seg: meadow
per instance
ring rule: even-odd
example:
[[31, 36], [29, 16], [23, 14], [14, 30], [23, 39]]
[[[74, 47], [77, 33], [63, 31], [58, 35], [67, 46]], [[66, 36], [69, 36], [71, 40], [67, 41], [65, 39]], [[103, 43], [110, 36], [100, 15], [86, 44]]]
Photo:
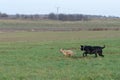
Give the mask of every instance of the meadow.
[[[41, 23], [43, 22], [35, 21], [25, 21], [5, 20], [1, 20], [0, 23], [0, 27], [1, 31], [0, 36], [0, 80], [119, 80], [120, 78], [120, 57], [119, 59], [120, 53], [120, 32], [119, 30], [95, 31], [87, 31], [88, 27], [89, 27], [93, 28], [87, 24], [89, 23], [91, 25], [95, 25], [92, 23], [96, 21], [84, 22], [60, 22], [48, 21]], [[94, 55], [89, 55], [86, 57], [82, 57], [82, 51], [80, 51], [80, 45], [97, 45], [101, 46], [106, 45], [106, 48], [103, 50], [104, 58], [100, 57], [95, 58]], [[54, 26], [58, 24], [59, 26], [55, 26], [57, 27], [73, 27], [72, 26], [76, 28], [75, 25], [82, 28], [81, 24], [85, 23], [84, 24], [85, 28], [81, 31], [75, 31], [77, 30], [71, 31], [65, 31], [61, 30], [51, 31], [50, 30], [46, 31], [28, 31], [25, 29], [32, 29], [35, 27], [34, 26], [40, 29], [42, 26], [46, 25], [47, 29], [49, 27], [47, 22], [49, 22], [50, 27], [56, 27]], [[62, 55], [59, 51], [60, 48], [69, 49], [73, 50], [75, 54], [73, 57], [66, 57]], [[112, 24], [112, 29], [116, 24], [115, 28], [119, 28], [119, 23], [117, 23], [118, 19], [117, 21], [111, 21], [115, 23], [113, 24], [109, 22], [110, 20], [109, 20], [105, 22], [104, 22], [107, 26], [105, 27], [109, 28], [108, 23]], [[98, 22], [99, 27], [103, 26], [104, 25], [102, 21], [97, 21], [96, 26]], [[75, 24], [70, 26], [67, 26], [71, 24]], [[17, 29], [19, 28], [20, 30]]]
[[0, 32], [1, 30], [4, 31], [13, 31], [11, 32], [16, 31], [76, 31], [87, 30], [91, 31], [98, 30], [96, 31], [103, 30], [120, 30], [120, 19], [95, 19], [88, 21], [60, 21], [44, 20], [21, 20], [15, 19], [11, 20], [11, 19], [6, 20], [2, 19], [4, 20], [0, 20]]

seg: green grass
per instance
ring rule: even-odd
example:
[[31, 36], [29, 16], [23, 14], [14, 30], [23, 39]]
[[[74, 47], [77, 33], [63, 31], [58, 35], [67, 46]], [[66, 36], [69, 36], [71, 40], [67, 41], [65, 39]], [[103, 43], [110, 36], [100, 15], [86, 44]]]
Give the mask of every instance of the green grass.
[[[120, 26], [120, 20], [118, 19], [114, 20], [106, 19], [104, 20], [100, 20], [82, 21], [72, 22], [52, 21], [48, 20], [44, 21], [42, 20], [38, 21], [24, 20], [0, 20], [0, 80], [119, 80], [120, 72], [120, 57], [119, 59], [120, 53], [120, 31], [111, 31], [113, 30], [105, 31], [85, 31], [86, 29], [99, 28], [119, 28]], [[79, 50], [80, 46], [81, 45], [97, 45], [101, 46], [106, 45], [106, 48], [103, 50], [104, 58], [100, 57], [95, 58], [94, 55], [89, 55], [83, 59], [82, 54], [83, 52]], [[82, 31], [53, 31], [31, 32], [26, 32], [26, 30], [32, 30], [33, 28], [38, 29], [43, 29], [41, 28], [49, 29], [53, 28], [56, 29], [60, 28], [69, 30], [82, 28], [84, 30]], [[60, 48], [69, 49], [73, 50], [76, 54], [72, 57], [66, 57], [62, 55], [59, 51]], [[21, 31], [17, 32], [16, 31], [16, 30], [20, 30]]]
[[[120, 72], [120, 60], [119, 55], [120, 57], [120, 50], [119, 52], [120, 46], [120, 40], [119, 35], [120, 37], [120, 31], [82, 31], [78, 32], [10, 32], [0, 33], [0, 80], [119, 80]], [[103, 53], [105, 56], [104, 58], [100, 57], [95, 58], [94, 55], [89, 55], [83, 59], [82, 54], [83, 52], [79, 50], [79, 48], [81, 44], [86, 45], [98, 45], [103, 46], [105, 43], [106, 47], [103, 51]], [[60, 48], [68, 49], [72, 49], [76, 54], [72, 57], [66, 57], [62, 55], [59, 51]]]
[[74, 21], [76, 22], [67, 21], [63, 22], [65, 21], [59, 21], [43, 20], [34, 20], [36, 21], [30, 20], [18, 20], [14, 19], [16, 20], [0, 20], [0, 29], [20, 29], [18, 30], [22, 29], [25, 30], [38, 29], [42, 29], [42, 28], [46, 29], [53, 28], [51, 29], [55, 28], [54, 29], [58, 28], [62, 29], [66, 30], [64, 29], [70, 30], [75, 29], [73, 30], [83, 29], [83, 30], [95, 28], [109, 28], [107, 29], [112, 28], [120, 28], [120, 19], [113, 19], [115, 20], [107, 19], [103, 19], [99, 20], [101, 19], [96, 20], [84, 21]]
[[3, 42], [43, 42], [41, 43], [46, 42], [50, 42], [59, 41], [57, 42], [62, 41], [69, 41], [67, 40], [71, 41], [75, 41], [77, 40], [81, 41], [82, 39], [82, 41], [90, 39], [92, 40], [92, 39], [96, 40], [94, 39], [104, 39], [104, 38], [106, 39], [119, 37], [120, 36], [119, 32], [120, 34], [120, 31], [92, 31], [94, 32], [90, 31], [76, 31], [72, 32], [74, 31], [64, 32], [52, 32], [48, 31], [50, 32], [6, 32], [0, 33], [0, 41]]

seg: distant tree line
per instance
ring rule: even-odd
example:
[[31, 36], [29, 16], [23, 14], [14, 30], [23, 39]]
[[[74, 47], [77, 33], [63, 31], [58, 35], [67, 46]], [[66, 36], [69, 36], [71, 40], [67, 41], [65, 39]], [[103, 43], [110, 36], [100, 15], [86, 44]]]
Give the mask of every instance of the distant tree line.
[[84, 21], [89, 20], [88, 16], [87, 15], [77, 14], [58, 14], [50, 13], [48, 16], [49, 19], [55, 20], [68, 21], [82, 21], [83, 20]]
[[0, 19], [26, 19], [35, 20], [48, 19], [53, 20], [68, 21], [85, 21], [95, 18], [99, 18], [97, 19], [102, 18], [118, 18], [120, 17], [111, 16], [105, 17], [107, 16], [95, 15], [90, 15], [76, 14], [57, 14], [53, 13], [47, 14], [41, 14], [43, 15], [39, 14], [34, 14], [30, 15], [26, 14], [28, 15], [24, 14], [21, 14], [9, 15], [5, 13], [1, 13], [0, 11]]
[[0, 18], [7, 18], [9, 16], [5, 13], [1, 13], [0, 11]]
[[113, 19], [120, 18], [120, 17], [113, 16], [109, 16], [95, 15], [91, 15], [77, 14], [57, 14], [52, 13], [48, 14], [48, 19], [54, 20], [67, 21], [87, 21], [93, 19], [103, 19], [107, 18], [111, 19], [112, 18]]
[[1, 13], [0, 11], [0, 19], [29, 19], [33, 20], [42, 19], [48, 19], [48, 15], [44, 14], [45, 15], [37, 14], [18, 14], [10, 15], [5, 13]]

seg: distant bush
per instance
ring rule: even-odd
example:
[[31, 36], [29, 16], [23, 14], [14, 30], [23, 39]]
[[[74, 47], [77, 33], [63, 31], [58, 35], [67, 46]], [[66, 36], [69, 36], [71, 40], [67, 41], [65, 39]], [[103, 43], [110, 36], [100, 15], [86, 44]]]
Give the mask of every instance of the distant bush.
[[51, 13], [48, 15], [48, 19], [56, 20], [67, 21], [85, 21], [89, 20], [88, 16], [87, 15], [77, 14], [57, 14]]

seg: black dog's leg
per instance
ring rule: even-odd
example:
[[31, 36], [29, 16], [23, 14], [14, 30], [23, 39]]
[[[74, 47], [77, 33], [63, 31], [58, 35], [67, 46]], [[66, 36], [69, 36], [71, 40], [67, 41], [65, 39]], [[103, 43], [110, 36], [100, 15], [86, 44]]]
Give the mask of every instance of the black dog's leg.
[[95, 53], [95, 57], [97, 57], [97, 53]]
[[83, 57], [87, 56], [87, 52], [84, 52], [83, 55]]
[[98, 52], [99, 56], [100, 56], [104, 57], [103, 53], [102, 55], [102, 50]]
[[91, 52], [95, 54], [95, 57], [97, 57], [97, 51], [95, 50]]
[[99, 53], [99, 56], [105, 57], [104, 56], [102, 53]]
[[100, 56], [104, 57], [105, 56], [101, 54]]
[[83, 54], [83, 57], [85, 57], [85, 51]]

